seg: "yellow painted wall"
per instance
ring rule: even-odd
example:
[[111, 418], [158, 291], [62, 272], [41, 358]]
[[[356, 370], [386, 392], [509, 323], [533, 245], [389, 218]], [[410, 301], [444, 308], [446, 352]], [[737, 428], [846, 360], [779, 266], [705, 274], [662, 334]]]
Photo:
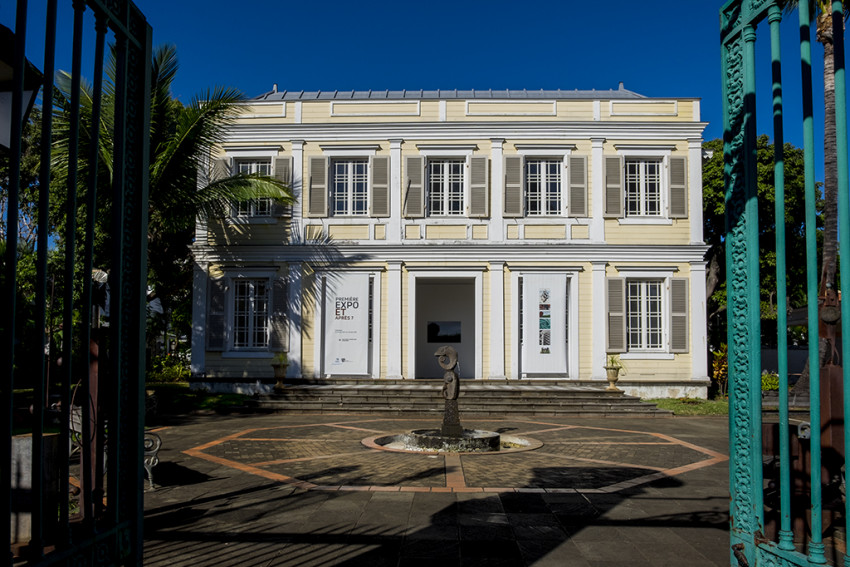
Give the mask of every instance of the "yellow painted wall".
[[467, 237], [467, 225], [425, 225], [425, 235], [426, 240], [437, 239], [442, 239], [465, 240]]
[[571, 225], [571, 239], [589, 239], [589, 225]]
[[304, 275], [302, 281], [304, 292], [302, 295], [302, 322], [306, 324], [309, 323], [309, 327], [304, 328], [302, 334], [302, 375], [305, 377], [318, 377], [316, 374], [318, 370], [314, 351], [319, 330], [315, 328], [314, 322], [317, 310], [316, 301], [320, 294], [321, 290], [317, 289], [318, 281], [314, 273]]
[[518, 225], [511, 224], [507, 226], [506, 235], [508, 239], [519, 239], [519, 229]]
[[525, 239], [564, 239], [566, 235], [566, 227], [563, 225], [525, 225], [524, 234]]
[[374, 240], [386, 240], [386, 225], [379, 224], [374, 226]]
[[488, 237], [488, 225], [473, 225], [472, 228], [472, 238], [475, 240], [486, 240]]
[[589, 262], [581, 266], [585, 269], [578, 274], [578, 285], [571, 289], [571, 293], [578, 293], [578, 312], [579, 328], [578, 332], [579, 350], [579, 379], [589, 379], [592, 371], [592, 362], [593, 326], [599, 324], [605, 325], [604, 321], [600, 322], [594, 320], [592, 310], [594, 300], [605, 302], [605, 289], [594, 290], [592, 279], [592, 266]]
[[225, 218], [208, 219], [207, 228], [207, 237], [210, 245], [273, 245], [286, 243], [289, 233], [289, 224], [288, 219], [281, 218], [270, 224], [234, 223]]
[[506, 377], [514, 379], [519, 377], [512, 375], [512, 369], [514, 361], [516, 355], [515, 351], [517, 347], [511, 334], [511, 330], [516, 324], [513, 319], [513, 311], [514, 291], [512, 287], [512, 274], [510, 268], [506, 266], [503, 274], [504, 282], [504, 327], [503, 331], [504, 335], [505, 353], [505, 373]]
[[635, 225], [627, 224], [621, 224], [615, 219], [605, 219], [605, 238], [607, 243], [612, 244], [688, 244], [690, 240], [690, 229], [688, 219], [672, 219], [672, 225], [664, 224]]
[[321, 239], [323, 235], [323, 225], [305, 225], [305, 236], [308, 240], [312, 240]]
[[223, 357], [221, 352], [208, 352], [206, 354], [206, 373], [208, 377], [215, 378], [219, 377], [252, 379], [263, 378], [272, 378], [274, 374], [272, 367], [273, 357], [263, 358], [241, 358]]
[[421, 239], [420, 225], [410, 224], [405, 226], [405, 239]]
[[369, 240], [370, 225], [328, 225], [328, 235], [335, 240]]

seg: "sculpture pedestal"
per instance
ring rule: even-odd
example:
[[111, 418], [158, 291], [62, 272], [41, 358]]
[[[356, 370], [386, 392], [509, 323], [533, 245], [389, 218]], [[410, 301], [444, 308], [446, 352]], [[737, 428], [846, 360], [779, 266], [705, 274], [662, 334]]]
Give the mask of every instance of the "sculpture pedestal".
[[445, 402], [445, 408], [443, 421], [441, 429], [441, 434], [444, 436], [459, 437], [463, 435], [463, 429], [459, 420], [459, 412], [457, 399], [447, 399]]

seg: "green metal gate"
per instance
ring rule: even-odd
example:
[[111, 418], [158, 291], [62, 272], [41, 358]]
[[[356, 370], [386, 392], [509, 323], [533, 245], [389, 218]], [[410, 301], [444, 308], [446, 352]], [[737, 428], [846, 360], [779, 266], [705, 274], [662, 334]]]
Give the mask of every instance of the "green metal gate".
[[[130, 0], [61, 0], [73, 9], [72, 63], [63, 98], [55, 79], [55, 53], [67, 52], [67, 46], [57, 46], [57, 0], [38, 0], [46, 15], [45, 21], [27, 22], [28, 0], [17, 0], [15, 30], [4, 28], [0, 70], [11, 68], [11, 78], [0, 89], [11, 92], [11, 128], [8, 151], [2, 154], [9, 172], [2, 196], [6, 208], [1, 308], [0, 393], [7, 419], [3, 420], [3, 456], [0, 460], [3, 528], [10, 534], [10, 550], [0, 558], [2, 565], [109, 565], [142, 564], [144, 379], [144, 353], [150, 109], [151, 29], [143, 15]], [[41, 89], [42, 112], [39, 172], [33, 181], [21, 176], [27, 91]], [[27, 199], [36, 199], [32, 220], [36, 223], [34, 243], [20, 238], [19, 210]], [[44, 38], [44, 59], [41, 73], [26, 59], [28, 36]], [[94, 265], [96, 223], [107, 235], [101, 256]], [[109, 301], [97, 299], [103, 277], [93, 278], [93, 273], [108, 274]], [[114, 68], [104, 68], [108, 46], [113, 44]], [[92, 68], [91, 87], [81, 96], [81, 83]], [[99, 304], [108, 309], [108, 316], [92, 315]], [[102, 112], [107, 95], [115, 114]], [[44, 25], [44, 33], [26, 33], [29, 28]], [[93, 49], [94, 57], [83, 67], [84, 54]], [[48, 259], [58, 251], [65, 256], [57, 262]], [[58, 222], [65, 227], [58, 233], [49, 231]], [[59, 199], [65, 208], [55, 212]], [[61, 303], [61, 315], [53, 308]]]
[[[792, 502], [792, 464], [803, 456], [791, 453], [795, 438], [789, 424], [786, 319], [786, 310], [778, 308], [779, 396], [777, 536], [765, 535], [765, 490], [761, 398], [759, 249], [756, 176], [755, 47], [757, 26], [766, 22], [770, 28], [775, 167], [777, 282], [777, 305], [785, 306], [785, 264], [782, 82], [780, 68], [780, 25], [783, 3], [776, 0], [731, 0], [720, 10], [723, 77], [724, 124], [724, 156], [726, 187], [726, 238], [729, 365], [731, 535], [730, 564], [737, 566], [780, 566], [827, 564], [823, 534], [823, 468], [821, 438], [821, 374], [818, 362], [810, 365], [810, 415], [812, 434], [808, 443], [808, 503]], [[806, 216], [807, 290], [810, 361], [819, 361], [817, 262], [812, 91], [809, 4], [805, 0], [798, 3], [803, 111]], [[842, 242], [850, 236], [850, 203], [848, 199], [848, 183], [843, 31], [834, 34], [836, 119], [838, 167], [839, 229]], [[850, 261], [839, 265], [842, 296], [850, 299]], [[843, 408], [850, 408], [850, 364], [843, 362]], [[833, 30], [843, 30], [843, 3], [832, 2]], [[808, 518], [808, 534], [796, 532], [792, 517]], [[844, 331], [840, 352], [850, 354], [850, 332]], [[850, 301], [843, 301], [840, 313], [842, 320], [850, 322]], [[844, 421], [842, 454], [847, 455], [850, 434]], [[841, 553], [844, 565], [850, 565], [850, 557]], [[847, 518], [847, 507], [840, 514]]]

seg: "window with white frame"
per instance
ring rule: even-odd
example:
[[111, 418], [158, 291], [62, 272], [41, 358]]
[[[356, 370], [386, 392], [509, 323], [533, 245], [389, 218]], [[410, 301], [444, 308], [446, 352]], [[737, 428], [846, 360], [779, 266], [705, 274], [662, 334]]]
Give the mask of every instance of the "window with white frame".
[[662, 159], [628, 158], [625, 161], [625, 213], [626, 217], [653, 216], [662, 216]]
[[[236, 217], [266, 217], [271, 216], [272, 208], [272, 199], [268, 198], [259, 198], [235, 203], [234, 208]], [[253, 175], [270, 176], [271, 172], [271, 167], [270, 160], [245, 159], [236, 161], [236, 170], [238, 174], [247, 175]]]
[[256, 279], [242, 278], [233, 279], [233, 322], [232, 326], [233, 346], [234, 350], [255, 350], [268, 348], [269, 344], [269, 281], [265, 278]]
[[331, 198], [332, 206], [332, 214], [336, 216], [360, 216], [368, 214], [368, 159], [333, 159], [332, 164]]
[[464, 179], [465, 159], [437, 159], [428, 161], [428, 216], [459, 216], [464, 214]]
[[664, 350], [663, 307], [663, 298], [664, 280], [658, 279], [629, 279], [626, 283], [626, 290], [627, 350], [632, 351]]
[[563, 210], [562, 175], [563, 165], [563, 159], [526, 159], [525, 176], [526, 180], [525, 205], [526, 216], [560, 215]]

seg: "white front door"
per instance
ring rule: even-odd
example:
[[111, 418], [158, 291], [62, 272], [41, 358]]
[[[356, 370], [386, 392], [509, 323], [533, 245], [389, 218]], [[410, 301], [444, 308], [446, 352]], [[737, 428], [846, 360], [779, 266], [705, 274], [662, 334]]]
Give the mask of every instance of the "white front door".
[[568, 358], [568, 333], [567, 322], [568, 290], [566, 274], [523, 274], [522, 295], [522, 341], [521, 372], [524, 377], [566, 377]]

